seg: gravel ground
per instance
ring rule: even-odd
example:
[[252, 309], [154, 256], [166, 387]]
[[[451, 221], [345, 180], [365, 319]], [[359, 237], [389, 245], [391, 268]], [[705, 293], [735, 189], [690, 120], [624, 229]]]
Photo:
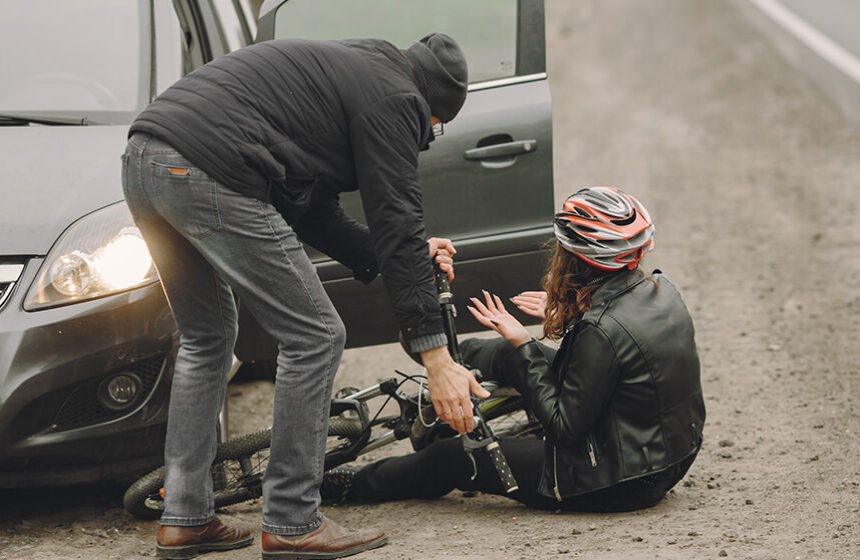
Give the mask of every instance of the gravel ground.
[[[860, 456], [858, 404], [860, 348], [856, 342], [860, 312], [860, 221], [860, 136], [812, 86], [788, 67], [729, 2], [714, 0], [548, 0], [548, 63], [554, 103], [556, 200], [583, 186], [603, 184], [622, 186], [644, 200], [657, 222], [657, 248], [646, 264], [663, 269], [681, 289], [696, 323], [708, 415], [704, 448], [687, 477], [654, 509], [629, 514], [580, 515], [533, 512], [500, 497], [451, 494], [437, 501], [329, 507], [325, 513], [350, 526], [377, 526], [390, 533], [390, 544], [361, 558], [653, 558], [860, 559]], [[157, 523], [134, 520], [120, 509], [121, 487], [100, 485], [4, 495], [0, 518], [0, 559], [127, 559], [152, 557]], [[413, 367], [395, 346], [347, 351], [336, 385], [363, 385], [397, 368]], [[271, 384], [256, 381], [231, 387], [233, 429], [243, 432], [266, 424], [271, 404]], [[252, 502], [223, 515], [226, 520], [258, 531], [261, 505]], [[260, 558], [257, 546], [212, 557], [236, 559]]]

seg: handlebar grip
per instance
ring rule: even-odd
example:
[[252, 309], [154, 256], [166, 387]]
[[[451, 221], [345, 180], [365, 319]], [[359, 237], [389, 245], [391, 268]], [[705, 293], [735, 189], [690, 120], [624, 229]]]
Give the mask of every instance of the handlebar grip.
[[518, 490], [518, 485], [511, 471], [499, 444], [494, 440], [486, 448], [489, 453], [501, 481], [505, 489], [506, 493], [510, 493], [514, 491]]
[[447, 275], [447, 273], [442, 271], [437, 263], [434, 260], [434, 279], [437, 290], [437, 293], [440, 303], [450, 303], [453, 297]]

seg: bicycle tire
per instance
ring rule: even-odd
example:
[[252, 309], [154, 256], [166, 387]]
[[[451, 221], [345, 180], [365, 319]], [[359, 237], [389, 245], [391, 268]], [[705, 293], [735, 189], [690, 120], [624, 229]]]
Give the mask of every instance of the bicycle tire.
[[164, 483], [164, 468], [163, 466], [145, 475], [133, 483], [126, 491], [123, 498], [123, 504], [126, 511], [137, 518], [146, 519], [156, 519], [160, 517], [163, 509], [163, 503], [160, 509], [154, 501], [153, 503], [154, 496], [158, 496]]
[[[216, 509], [255, 499], [262, 495], [262, 481], [269, 458], [267, 451], [271, 444], [271, 431], [267, 429], [227, 440], [218, 445], [212, 469], [214, 484], [213, 498]], [[133, 516], [144, 519], [156, 519], [160, 517], [164, 507], [161, 491], [164, 485], [165, 470], [162, 466], [135, 481], [128, 489], [123, 496], [123, 507]], [[339, 417], [330, 418], [328, 433], [330, 437], [356, 439], [362, 435], [364, 428], [359, 420]]]

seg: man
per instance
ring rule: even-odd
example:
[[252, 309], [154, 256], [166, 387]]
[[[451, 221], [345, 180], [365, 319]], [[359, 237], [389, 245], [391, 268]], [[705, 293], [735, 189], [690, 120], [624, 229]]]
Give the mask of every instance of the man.
[[[318, 510], [331, 387], [345, 342], [345, 330], [299, 240], [319, 249], [354, 270], [356, 278], [369, 283], [380, 270], [409, 350], [420, 353], [428, 372], [428, 383], [438, 416], [462, 433], [473, 428], [469, 393], [487, 396], [468, 371], [456, 364], [448, 353], [433, 283], [432, 254], [450, 274], [454, 249], [449, 240], [425, 238], [417, 173], [418, 154], [433, 138], [432, 125], [453, 119], [466, 99], [467, 63], [454, 39], [434, 32], [402, 52], [386, 41], [370, 39], [339, 41], [275, 40], [241, 49], [192, 72], [163, 93], [133, 123], [124, 162], [124, 188], [129, 207], [150, 249], [182, 337], [172, 388], [166, 443], [165, 507], [156, 549], [161, 558], [188, 558], [200, 552], [250, 545], [250, 533], [223, 526], [214, 515], [209, 468], [216, 446], [215, 428], [236, 336], [236, 310], [231, 289], [279, 343], [270, 462], [263, 485], [263, 553], [265, 558], [339, 557], [383, 545], [387, 538], [376, 530], [350, 531], [325, 518]], [[339, 192], [359, 189], [370, 229], [347, 217], [338, 205]]]

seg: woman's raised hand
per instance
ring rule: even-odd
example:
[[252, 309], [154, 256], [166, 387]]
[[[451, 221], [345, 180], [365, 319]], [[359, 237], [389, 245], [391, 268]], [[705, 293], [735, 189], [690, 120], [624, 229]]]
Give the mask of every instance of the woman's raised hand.
[[481, 302], [478, 298], [469, 298], [474, 306], [466, 306], [479, 323], [497, 332], [517, 347], [531, 340], [531, 336], [524, 326], [506, 310], [499, 296], [489, 294], [485, 289], [483, 293], [485, 302]]
[[545, 309], [546, 309], [547, 295], [545, 291], [525, 291], [511, 298], [511, 302], [515, 304], [521, 311], [531, 316], [536, 317], [542, 320], [546, 320]]

